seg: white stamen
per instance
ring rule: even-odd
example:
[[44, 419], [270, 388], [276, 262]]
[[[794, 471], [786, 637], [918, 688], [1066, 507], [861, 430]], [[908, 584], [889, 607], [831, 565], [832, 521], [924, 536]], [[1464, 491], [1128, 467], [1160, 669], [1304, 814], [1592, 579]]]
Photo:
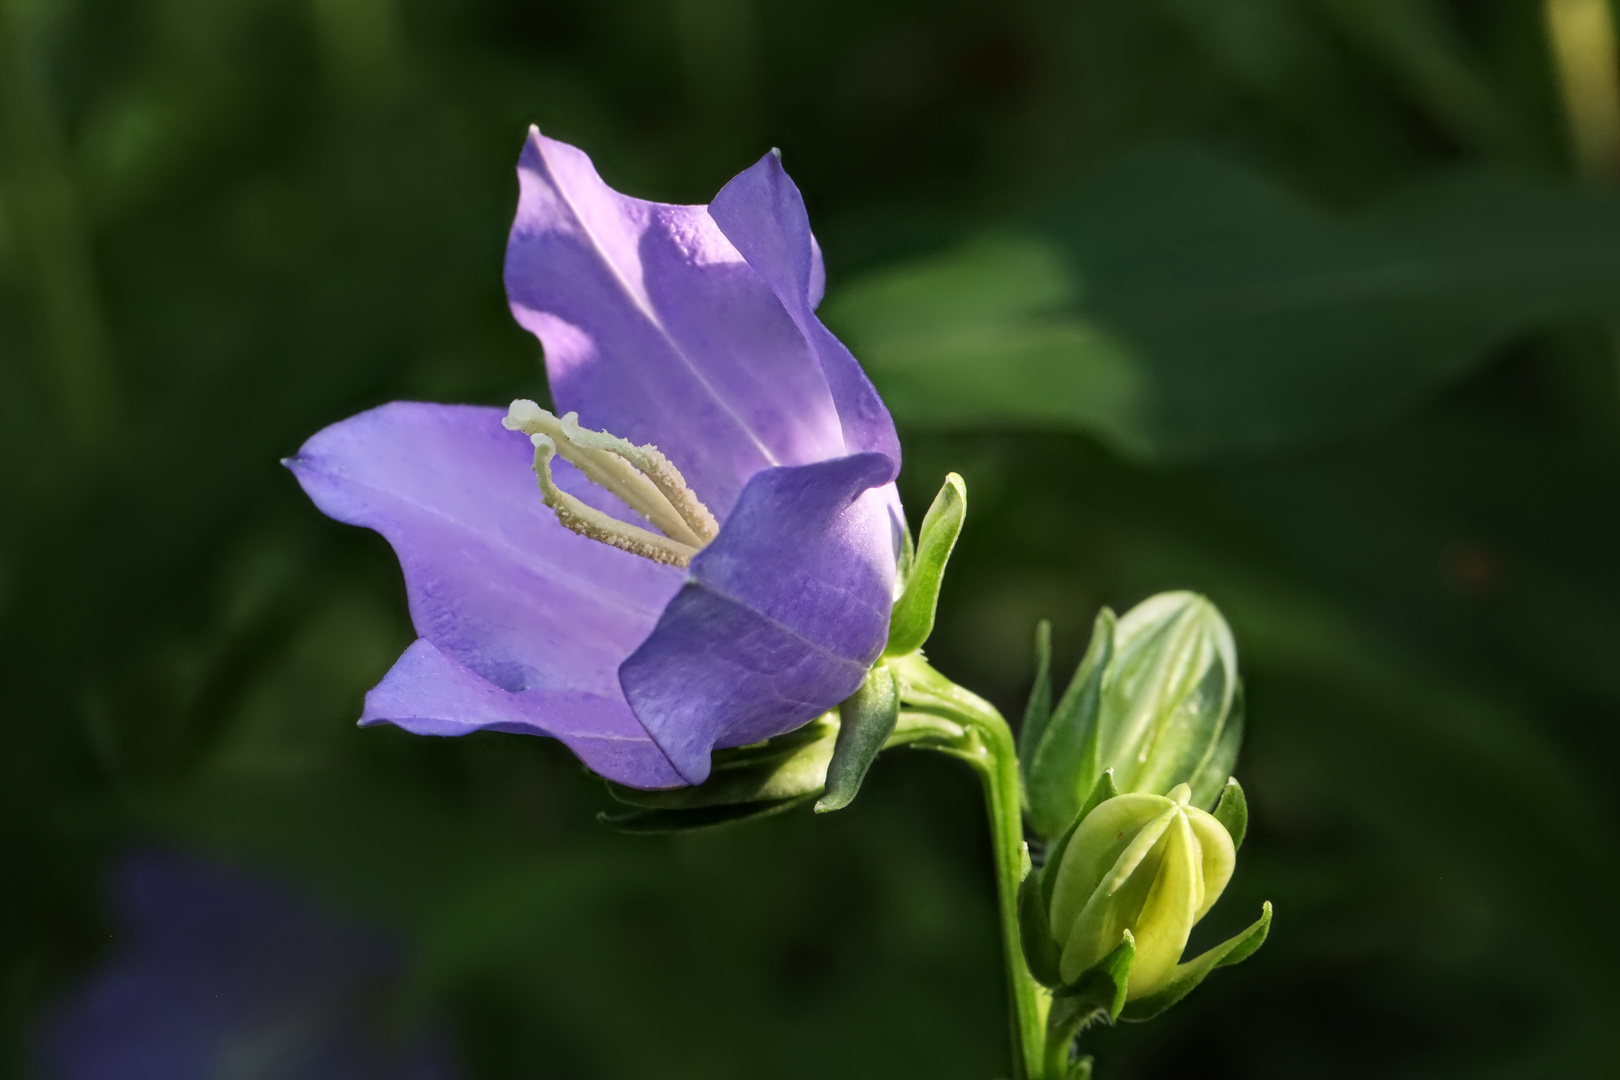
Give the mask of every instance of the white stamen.
[[[514, 400], [502, 425], [529, 434], [536, 449], [534, 466], [546, 504], [556, 512], [559, 522], [574, 532], [656, 561], [684, 567], [694, 554], [718, 534], [718, 525], [711, 513], [687, 486], [681, 474], [655, 446], [637, 446], [607, 433], [582, 429], [574, 412], [558, 418], [529, 400]], [[549, 468], [552, 455], [560, 455], [581, 470], [590, 480], [611, 492], [663, 532], [663, 536], [617, 520], [562, 491], [555, 485]]]

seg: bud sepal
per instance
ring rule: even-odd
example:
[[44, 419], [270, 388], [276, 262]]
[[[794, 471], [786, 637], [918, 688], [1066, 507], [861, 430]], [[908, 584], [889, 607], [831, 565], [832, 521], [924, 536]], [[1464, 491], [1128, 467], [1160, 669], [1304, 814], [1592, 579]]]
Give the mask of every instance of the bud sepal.
[[1121, 940], [1106, 956], [1077, 976], [1072, 982], [1055, 990], [1047, 1024], [1047, 1075], [1055, 1077], [1090, 1077], [1092, 1060], [1088, 1057], [1071, 1058], [1073, 1044], [1079, 1033], [1094, 1020], [1105, 1019], [1110, 1023], [1117, 1021], [1126, 1007], [1129, 981], [1136, 954], [1136, 941], [1129, 929], [1121, 932]]
[[870, 669], [861, 687], [839, 707], [840, 722], [830, 759], [825, 769], [825, 793], [815, 804], [815, 812], [822, 813], [842, 809], [854, 799], [870, 767], [896, 729], [900, 707], [899, 689], [895, 676], [886, 665], [880, 664]]
[[1246, 836], [1248, 820], [1248, 811], [1245, 793], [1235, 777], [1228, 777], [1218, 802], [1211, 813], [1230, 835], [1235, 850], [1240, 850]]
[[1047, 838], [1063, 830], [1073, 819], [1104, 766], [1100, 763], [1101, 709], [1106, 676], [1113, 659], [1116, 619], [1106, 607], [1097, 616], [1089, 646], [1069, 686], [1054, 709], [1045, 707], [1050, 693], [1049, 678], [1041, 679], [1049, 664], [1049, 629], [1043, 625], [1036, 640], [1041, 669], [1026, 715], [1020, 748], [1028, 813], [1034, 830]]
[[1153, 994], [1131, 1000], [1122, 1011], [1121, 1016], [1125, 1021], [1142, 1021], [1154, 1018], [1179, 1001], [1194, 989], [1215, 969], [1234, 965], [1248, 958], [1263, 945], [1269, 933], [1273, 910], [1271, 902], [1263, 902], [1261, 917], [1248, 928], [1190, 961], [1178, 965], [1169, 981]]

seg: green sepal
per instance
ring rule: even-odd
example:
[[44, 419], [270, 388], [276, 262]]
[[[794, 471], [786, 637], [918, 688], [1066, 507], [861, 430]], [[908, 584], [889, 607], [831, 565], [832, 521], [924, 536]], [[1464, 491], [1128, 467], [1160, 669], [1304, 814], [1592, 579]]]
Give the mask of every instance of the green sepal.
[[608, 791], [618, 801], [639, 809], [673, 811], [744, 804], [769, 803], [818, 794], [824, 786], [829, 761], [833, 754], [839, 722], [829, 713], [796, 730], [767, 741], [714, 753], [710, 778], [701, 785], [659, 790], [643, 790], [607, 782]]
[[1061, 952], [1052, 934], [1049, 922], [1047, 900], [1043, 895], [1042, 880], [1043, 875], [1031, 873], [1026, 875], [1020, 887], [1018, 901], [1019, 934], [1026, 963], [1035, 979], [1047, 987], [1057, 987], [1062, 985], [1060, 970]]
[[1178, 1002], [1195, 988], [1216, 968], [1235, 965], [1251, 956], [1266, 940], [1272, 918], [1272, 906], [1269, 901], [1264, 904], [1261, 918], [1242, 932], [1188, 962], [1178, 965], [1173, 980], [1162, 989], [1153, 994], [1130, 1002], [1121, 1014], [1126, 1021], [1137, 1022], [1151, 1019]]
[[[1047, 1073], [1071, 1077], [1075, 1064], [1068, 1061], [1070, 1049], [1077, 1034], [1096, 1017], [1105, 1016], [1111, 1023], [1119, 1017], [1125, 1004], [1130, 972], [1135, 959], [1135, 940], [1130, 931], [1125, 929], [1119, 945], [1069, 983], [1054, 992], [1047, 1025]], [[1089, 1062], [1083, 1075], [1089, 1074]]]
[[895, 729], [899, 714], [900, 700], [897, 679], [887, 666], [880, 664], [870, 670], [861, 686], [839, 706], [840, 722], [831, 757], [825, 771], [825, 793], [815, 804], [816, 813], [836, 811], [845, 807], [855, 798], [871, 765]]
[[[667, 832], [706, 828], [789, 810], [822, 794], [841, 725], [837, 712], [830, 712], [793, 731], [752, 745], [715, 751], [710, 777], [703, 785], [647, 791], [607, 782], [606, 787], [615, 800], [635, 809], [632, 813], [599, 813], [600, 822], [630, 832]], [[904, 710], [881, 748], [932, 743], [952, 743], [963, 735], [961, 727], [945, 718]]]
[[1228, 778], [1226, 785], [1211, 815], [1226, 829], [1233, 842], [1234, 849], [1240, 849], [1246, 836], [1248, 813], [1245, 793], [1236, 778]]
[[799, 797], [768, 801], [704, 806], [676, 809], [634, 809], [620, 813], [599, 812], [596, 820], [619, 831], [634, 835], [650, 835], [703, 830], [771, 816], [788, 811], [813, 798], [813, 792]]
[[898, 656], [913, 653], [922, 647], [933, 629], [939, 592], [945, 569], [963, 524], [966, 508], [965, 481], [955, 472], [949, 474], [923, 520], [910, 571], [900, 597], [894, 604], [885, 656]]
[[1188, 782], [1192, 790], [1192, 804], [1207, 808], [1224, 795], [1224, 785], [1237, 761], [1243, 740], [1245, 724], [1245, 697], [1243, 683], [1238, 679], [1231, 708], [1216, 739], [1196, 771]]
[[909, 581], [915, 563], [916, 547], [909, 528], [903, 528], [899, 530], [902, 544], [901, 549], [897, 556], [896, 577], [897, 589], [902, 592]]
[[1026, 779], [1025, 801], [1027, 805], [1027, 777], [1037, 749], [1048, 725], [1052, 711], [1050, 666], [1051, 654], [1051, 623], [1044, 619], [1037, 624], [1035, 642], [1037, 666], [1035, 676], [1019, 733], [1019, 754], [1021, 773]]
[[1088, 815], [1101, 803], [1117, 796], [1119, 792], [1114, 779], [1114, 770], [1110, 767], [1098, 778], [1086, 800], [1062, 834], [1047, 850], [1047, 860], [1042, 872], [1042, 893], [1044, 903], [1049, 907], [1055, 886], [1056, 878], [1064, 853], [1075, 831]]
[[1134, 962], [1136, 949], [1134, 936], [1130, 930], [1124, 930], [1119, 945], [1069, 983], [1054, 991], [1054, 1000], [1075, 1000], [1090, 1011], [1104, 1011], [1111, 1022], [1119, 1017], [1125, 1006], [1130, 972]]
[[1116, 620], [1112, 611], [1104, 607], [1095, 619], [1091, 641], [1066, 691], [1051, 714], [1027, 769], [1026, 783], [1031, 825], [1038, 834], [1048, 838], [1062, 831], [1073, 820], [1086, 794], [1091, 791], [1099, 772], [1099, 725], [1104, 677], [1113, 655]]

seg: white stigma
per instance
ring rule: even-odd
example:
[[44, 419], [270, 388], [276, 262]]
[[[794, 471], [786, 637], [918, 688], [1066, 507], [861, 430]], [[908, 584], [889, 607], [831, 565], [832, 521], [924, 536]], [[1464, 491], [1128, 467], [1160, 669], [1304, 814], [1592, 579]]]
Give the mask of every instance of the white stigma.
[[[534, 468], [545, 503], [554, 511], [560, 524], [578, 534], [661, 563], [682, 567], [718, 533], [718, 522], [692, 491], [674, 465], [653, 445], [637, 446], [610, 434], [581, 428], [574, 412], [559, 418], [529, 400], [514, 400], [502, 425], [529, 435], [535, 448]], [[660, 531], [654, 532], [619, 520], [588, 505], [557, 487], [551, 474], [551, 458], [560, 454], [594, 483], [611, 492]]]

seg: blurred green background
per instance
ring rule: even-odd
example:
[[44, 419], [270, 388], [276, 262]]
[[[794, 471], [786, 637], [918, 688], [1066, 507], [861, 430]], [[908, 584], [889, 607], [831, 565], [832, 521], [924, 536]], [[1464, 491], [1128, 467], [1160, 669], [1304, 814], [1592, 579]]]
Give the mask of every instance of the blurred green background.
[[1255, 817], [1234, 884], [1193, 942], [1235, 931], [1269, 898], [1279, 915], [1268, 947], [1151, 1025], [1090, 1036], [1104, 1078], [1606, 1076], [1617, 1058], [1620, 690], [1620, 197], [1620, 113], [1605, 0], [0, 0], [0, 957], [6, 1076], [31, 1076], [29, 1032], [108, 952], [107, 868], [131, 844], [157, 844], [265, 873], [395, 931], [413, 950], [400, 1009], [447, 1013], [472, 1078], [915, 1077], [985, 1080], [1004, 1073], [1007, 1047], [987, 834], [973, 777], [947, 760], [899, 751], [881, 761], [852, 809], [679, 838], [621, 838], [593, 821], [607, 797], [555, 743], [500, 734], [439, 741], [353, 727], [362, 696], [411, 637], [397, 566], [382, 540], [318, 515], [276, 462], [322, 425], [393, 398], [494, 403], [544, 394], [538, 346], [508, 319], [499, 274], [527, 124], [588, 149], [611, 184], [647, 198], [700, 203], [773, 144], [804, 191], [830, 268], [825, 318], [855, 349], [896, 411], [907, 455], [901, 487], [916, 519], [949, 468], [966, 475], [971, 507], [930, 652], [938, 667], [1017, 714], [1031, 670], [1034, 621], [1050, 615], [1065, 673], [1099, 604], [1123, 608], [1164, 587], [1206, 591], [1233, 621], [1249, 692], [1249, 743], [1239, 768]]

